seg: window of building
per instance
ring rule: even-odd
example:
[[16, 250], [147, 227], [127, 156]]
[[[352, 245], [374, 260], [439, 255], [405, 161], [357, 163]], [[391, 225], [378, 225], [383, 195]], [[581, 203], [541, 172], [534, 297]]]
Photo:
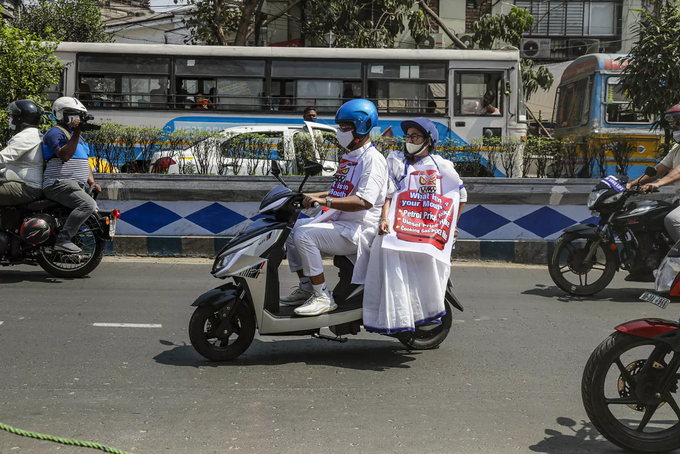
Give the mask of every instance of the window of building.
[[515, 5], [520, 8], [527, 10], [534, 18], [534, 24], [529, 34], [535, 35], [554, 36], [611, 36], [617, 34], [617, 7], [620, 2], [612, 1], [562, 1], [528, 0], [516, 0]]
[[589, 111], [591, 96], [591, 87], [592, 77], [591, 77], [572, 82], [559, 87], [557, 97], [558, 97], [557, 108], [556, 127], [561, 128], [577, 127], [587, 125], [589, 121]]
[[386, 63], [384, 64], [369, 64], [368, 71], [368, 96], [376, 105], [380, 113], [395, 113], [446, 114], [447, 104], [446, 75], [446, 67], [442, 64], [432, 64], [426, 63], [412, 64]]
[[464, 116], [469, 115], [473, 116], [492, 115], [502, 116], [503, 98], [502, 94], [503, 72], [456, 72], [455, 77], [455, 114]]
[[609, 77], [607, 80], [605, 99], [606, 106], [605, 113], [605, 119], [606, 123], [615, 124], [652, 124], [652, 119], [633, 108], [630, 99], [622, 88], [618, 77]]

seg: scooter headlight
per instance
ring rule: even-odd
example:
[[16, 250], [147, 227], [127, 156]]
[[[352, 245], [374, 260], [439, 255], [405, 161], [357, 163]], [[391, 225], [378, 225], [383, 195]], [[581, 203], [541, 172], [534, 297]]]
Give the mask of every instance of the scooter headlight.
[[587, 202], [587, 206], [590, 210], [591, 209], [595, 206], [599, 199], [602, 194], [606, 193], [609, 189], [604, 189], [600, 190], [594, 191], [590, 193]]

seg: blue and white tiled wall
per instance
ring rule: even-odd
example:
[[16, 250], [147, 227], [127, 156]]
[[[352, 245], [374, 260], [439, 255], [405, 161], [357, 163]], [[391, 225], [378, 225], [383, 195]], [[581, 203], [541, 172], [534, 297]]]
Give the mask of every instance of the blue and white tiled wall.
[[[232, 236], [244, 229], [258, 217], [259, 202], [196, 202], [107, 201], [98, 202], [102, 209], [119, 209], [122, 215], [117, 226], [117, 235], [169, 236]], [[557, 238], [563, 229], [581, 222], [597, 222], [585, 206], [495, 205], [476, 205], [468, 204], [459, 222], [460, 239], [501, 240], [551, 240]]]

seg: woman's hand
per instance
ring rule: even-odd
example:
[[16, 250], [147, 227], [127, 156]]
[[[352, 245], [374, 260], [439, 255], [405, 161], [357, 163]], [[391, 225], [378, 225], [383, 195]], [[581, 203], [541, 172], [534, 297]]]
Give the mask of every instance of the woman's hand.
[[454, 238], [457, 238], [459, 234], [459, 230], [456, 226], [454, 233]]
[[389, 220], [387, 219], [383, 219], [380, 221], [379, 230], [379, 235], [388, 234], [390, 233]]

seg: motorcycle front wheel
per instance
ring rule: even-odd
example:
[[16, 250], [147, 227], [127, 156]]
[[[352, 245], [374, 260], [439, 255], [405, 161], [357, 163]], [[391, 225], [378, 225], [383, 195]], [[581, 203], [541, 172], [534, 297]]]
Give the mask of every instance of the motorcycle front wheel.
[[191, 343], [195, 350], [204, 357], [213, 361], [227, 361], [234, 360], [248, 349], [254, 338], [256, 329], [254, 312], [248, 304], [243, 303], [236, 308], [233, 316], [227, 325], [222, 324], [219, 311], [210, 305], [197, 307], [190, 320], [189, 333]]
[[562, 290], [573, 295], [582, 296], [587, 296], [595, 294], [607, 287], [612, 280], [617, 270], [617, 261], [616, 252], [611, 249], [601, 242], [592, 257], [587, 261], [585, 260], [592, 244], [592, 240], [566, 233], [556, 240], [553, 253], [549, 262], [549, 273], [554, 283]]
[[[593, 425], [610, 442], [624, 449], [640, 453], [658, 453], [669, 452], [680, 448], [680, 409], [673, 395], [677, 390], [678, 375], [676, 369], [670, 388], [665, 392], [659, 389], [659, 383], [664, 375], [674, 354], [668, 345], [649, 339], [618, 332], [611, 335], [594, 350], [585, 368], [582, 381], [582, 397], [585, 409]], [[643, 368], [651, 360], [652, 368]]]

